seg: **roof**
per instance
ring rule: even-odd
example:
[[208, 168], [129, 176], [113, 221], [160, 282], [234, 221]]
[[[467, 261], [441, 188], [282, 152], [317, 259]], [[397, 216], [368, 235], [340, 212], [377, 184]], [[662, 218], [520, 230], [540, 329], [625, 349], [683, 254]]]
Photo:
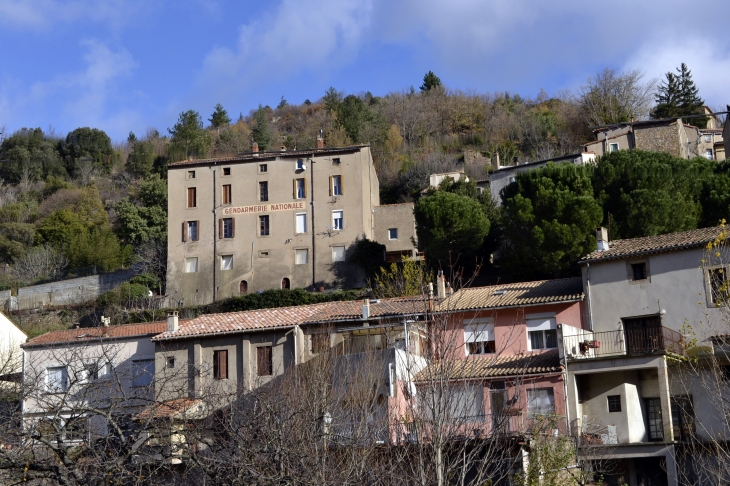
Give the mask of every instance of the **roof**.
[[151, 418], [174, 418], [190, 410], [196, 406], [197, 408], [191, 412], [195, 415], [201, 414], [205, 407], [203, 401], [196, 399], [180, 398], [161, 403], [157, 403], [150, 405], [137, 414], [135, 418], [139, 420], [145, 420]]
[[605, 261], [625, 258], [631, 256], [655, 253], [668, 252], [703, 246], [717, 238], [727, 228], [717, 227], [710, 227], [676, 233], [630, 239], [609, 241], [609, 250], [591, 252], [581, 259], [581, 263], [596, 261]]
[[[339, 301], [287, 307], [263, 309], [226, 313], [201, 315], [184, 323], [181, 322], [178, 331], [166, 331], [154, 337], [153, 341], [208, 335], [217, 335], [248, 332], [258, 330], [286, 328], [298, 325], [362, 320], [362, 300], [354, 301]], [[427, 307], [427, 300], [422, 297], [407, 297], [370, 301], [370, 318], [376, 319], [391, 316], [411, 315], [424, 312]]]
[[68, 343], [85, 342], [102, 339], [117, 339], [130, 338], [140, 336], [155, 335], [165, 331], [167, 324], [165, 320], [160, 322], [141, 323], [107, 327], [79, 328], [67, 330], [49, 332], [34, 338], [21, 345], [22, 348]]
[[434, 311], [441, 312], [512, 307], [516, 307], [541, 304], [559, 303], [581, 301], [584, 297], [581, 277], [515, 283], [482, 287], [461, 289], [448, 298], [437, 304]]
[[561, 156], [541, 160], [532, 162], [519, 163], [518, 165], [501, 166], [491, 173], [494, 174], [503, 171], [518, 170], [525, 167], [536, 166], [536, 165], [545, 164], [552, 162], [557, 162], [567, 160], [573, 160], [581, 157], [582, 153], [577, 153], [573, 154], [568, 154]]
[[263, 159], [281, 157], [288, 157], [311, 154], [324, 155], [334, 153], [343, 153], [357, 151], [369, 145], [361, 145], [333, 148], [327, 148], [319, 149], [315, 148], [304, 150], [275, 151], [267, 152], [254, 152], [228, 157], [187, 160], [171, 163], [166, 167], [172, 167], [198, 165], [204, 165], [227, 162], [245, 162]]
[[413, 380], [417, 382], [424, 382], [435, 377], [447, 376], [453, 380], [536, 374], [559, 372], [563, 370], [559, 360], [558, 350], [551, 350], [542, 352], [534, 352], [521, 355], [511, 355], [489, 358], [473, 356], [462, 360], [441, 361], [433, 363], [419, 372]]

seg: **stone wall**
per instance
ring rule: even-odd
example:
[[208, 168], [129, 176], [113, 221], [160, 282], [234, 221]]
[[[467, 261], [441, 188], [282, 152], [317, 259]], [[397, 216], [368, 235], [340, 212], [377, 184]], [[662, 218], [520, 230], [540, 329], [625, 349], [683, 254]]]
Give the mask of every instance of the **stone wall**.
[[673, 123], [669, 126], [650, 126], [646, 127], [634, 126], [635, 148], [640, 150], [658, 152], [664, 152], [678, 157], [682, 156], [681, 145], [677, 124]]

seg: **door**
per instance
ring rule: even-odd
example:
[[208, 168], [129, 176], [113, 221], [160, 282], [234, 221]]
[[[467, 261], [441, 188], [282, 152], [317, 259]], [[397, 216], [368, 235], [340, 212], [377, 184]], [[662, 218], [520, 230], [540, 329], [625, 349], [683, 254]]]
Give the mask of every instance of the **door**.
[[509, 416], [507, 413], [507, 398], [505, 386], [505, 382], [501, 381], [495, 381], [490, 383], [490, 397], [491, 413], [492, 427], [493, 431], [505, 432], [509, 432]]
[[659, 441], [663, 440], [663, 428], [661, 403], [659, 398], [647, 398], [645, 401], [645, 405], [647, 416], [647, 427], [648, 439], [651, 441]]
[[628, 354], [645, 354], [664, 349], [661, 330], [661, 321], [659, 316], [646, 316], [646, 317], [623, 319], [624, 331], [626, 336], [627, 350]]

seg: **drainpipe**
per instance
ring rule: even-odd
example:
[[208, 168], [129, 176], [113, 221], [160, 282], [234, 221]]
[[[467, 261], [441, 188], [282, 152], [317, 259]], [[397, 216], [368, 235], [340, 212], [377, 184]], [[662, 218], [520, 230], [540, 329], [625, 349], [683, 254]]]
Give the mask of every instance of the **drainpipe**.
[[213, 263], [213, 302], [215, 302], [217, 297], [217, 232], [216, 209], [216, 171], [214, 168], [213, 173], [213, 211], [212, 209], [213, 217]]
[[310, 170], [310, 202], [312, 214], [311, 216], [312, 226], [311, 230], [312, 238], [312, 291], [314, 292], [316, 289], [316, 266], [315, 237], [315, 216], [314, 193], [314, 182], [313, 165], [314, 161], [313, 158], [309, 158]]
[[588, 307], [589, 329], [591, 331], [593, 331], [593, 323], [592, 308], [590, 290], [590, 263], [587, 263], [586, 278], [586, 302]]

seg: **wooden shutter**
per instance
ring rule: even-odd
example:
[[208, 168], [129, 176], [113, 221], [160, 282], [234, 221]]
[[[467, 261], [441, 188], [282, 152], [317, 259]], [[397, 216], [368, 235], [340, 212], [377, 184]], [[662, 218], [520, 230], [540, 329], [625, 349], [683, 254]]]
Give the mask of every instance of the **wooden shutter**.
[[182, 224], [182, 241], [185, 242], [188, 240], [188, 225], [187, 221], [184, 221]]
[[187, 207], [192, 208], [196, 207], [196, 188], [192, 187], [194, 188], [188, 188], [188, 196]]
[[340, 175], [340, 195], [344, 195], [344, 175]]
[[271, 346], [257, 347], [257, 374], [260, 376], [268, 376], [272, 374], [271, 352], [272, 350]]
[[234, 238], [235, 236], [235, 218], [231, 218], [231, 238]]
[[219, 228], [219, 234], [218, 238], [221, 239], [223, 238], [223, 218], [219, 219], [218, 230]]
[[329, 195], [332, 196], [334, 195], [334, 176], [330, 176], [329, 179]]
[[293, 179], [293, 198], [296, 199], [297, 199], [297, 178]]
[[308, 193], [307, 178], [305, 178], [303, 179], [304, 191], [304, 198], [305, 200], [308, 196]]
[[218, 352], [218, 357], [219, 379], [228, 379], [228, 371], [227, 367], [228, 363], [228, 359], [227, 350], [222, 350]]

